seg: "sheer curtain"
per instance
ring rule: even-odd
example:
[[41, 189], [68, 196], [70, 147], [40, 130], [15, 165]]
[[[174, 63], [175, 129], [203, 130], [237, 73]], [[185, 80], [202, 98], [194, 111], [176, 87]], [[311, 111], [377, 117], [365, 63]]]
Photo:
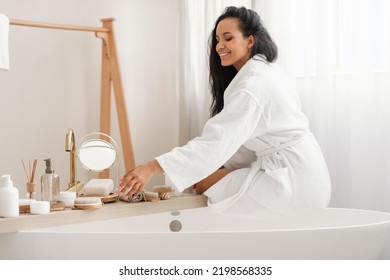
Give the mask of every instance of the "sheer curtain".
[[278, 62], [295, 80], [297, 91], [301, 98], [303, 111], [308, 115], [311, 129], [320, 143], [329, 167], [332, 183], [332, 197], [331, 206], [378, 210], [390, 212], [390, 23], [390, 6], [388, 0], [264, 0], [242, 1], [189, 1], [181, 1], [181, 34], [186, 34], [178, 38], [179, 48], [182, 50], [178, 58], [179, 63], [178, 92], [180, 116], [179, 135], [182, 144], [200, 133], [202, 127], [208, 116], [209, 97], [207, 59], [207, 40], [217, 17], [227, 5], [244, 6], [256, 10], [260, 15], [279, 48]]
[[211, 99], [209, 87], [208, 52], [208, 40], [217, 18], [223, 11], [226, 6], [242, 6], [251, 7], [251, 0], [180, 0], [179, 5], [178, 39], [177, 78], [176, 88], [178, 104], [178, 122], [176, 125], [178, 128], [178, 144], [183, 146], [188, 140], [198, 136], [201, 132], [204, 124], [210, 116], [209, 108], [211, 103]]

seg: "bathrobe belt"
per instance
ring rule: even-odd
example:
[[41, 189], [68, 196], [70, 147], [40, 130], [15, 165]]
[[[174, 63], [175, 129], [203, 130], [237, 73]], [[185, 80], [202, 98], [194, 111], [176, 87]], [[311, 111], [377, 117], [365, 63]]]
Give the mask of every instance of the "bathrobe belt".
[[264, 156], [269, 155], [274, 153], [285, 149], [290, 147], [294, 146], [300, 142], [308, 132], [309, 131], [305, 131], [304, 133], [294, 138], [287, 142], [283, 143], [278, 146], [267, 149], [262, 151], [256, 152], [257, 159], [258, 158], [260, 158]]
[[281, 151], [287, 148], [294, 146], [300, 142], [301, 142], [304, 137], [308, 132], [307, 131], [295, 138], [276, 147], [273, 147], [260, 152], [256, 152], [257, 160], [251, 166], [251, 168], [242, 186], [239, 191], [235, 194], [221, 201], [215, 203], [211, 203], [209, 199], [208, 206], [213, 209], [220, 211], [226, 209], [230, 206], [234, 204], [239, 198], [247, 192], [257, 173], [261, 171], [261, 172], [265, 172], [263, 165], [262, 157], [274, 154], [279, 151]]

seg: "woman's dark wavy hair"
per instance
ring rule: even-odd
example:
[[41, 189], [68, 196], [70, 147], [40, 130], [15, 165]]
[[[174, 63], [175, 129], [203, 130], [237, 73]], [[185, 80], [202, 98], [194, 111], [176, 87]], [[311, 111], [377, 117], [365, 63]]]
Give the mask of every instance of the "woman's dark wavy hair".
[[216, 49], [217, 42], [216, 35], [216, 29], [220, 21], [227, 18], [237, 18], [239, 23], [239, 27], [244, 37], [248, 37], [252, 34], [255, 39], [255, 42], [251, 50], [251, 57], [252, 57], [258, 54], [264, 55], [268, 62], [273, 62], [277, 57], [278, 52], [276, 44], [273, 41], [259, 16], [255, 11], [242, 7], [239, 8], [230, 6], [226, 8], [224, 12], [217, 20], [209, 39], [210, 52], [209, 59], [210, 75], [209, 79], [211, 87], [213, 101], [210, 108], [212, 116], [216, 115], [223, 109], [224, 105], [223, 95], [225, 90], [235, 76], [237, 72], [233, 65], [225, 67], [221, 65], [221, 61]]

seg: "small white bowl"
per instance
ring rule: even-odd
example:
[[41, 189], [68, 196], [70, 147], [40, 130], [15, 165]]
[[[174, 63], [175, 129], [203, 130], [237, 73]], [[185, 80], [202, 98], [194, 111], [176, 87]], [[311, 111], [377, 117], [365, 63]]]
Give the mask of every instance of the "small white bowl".
[[74, 207], [74, 203], [76, 196], [76, 192], [72, 191], [61, 191], [60, 194], [60, 199], [65, 205], [65, 207], [70, 208]]
[[31, 201], [30, 204], [30, 213], [32, 214], [41, 215], [50, 213], [50, 202], [48, 201]]

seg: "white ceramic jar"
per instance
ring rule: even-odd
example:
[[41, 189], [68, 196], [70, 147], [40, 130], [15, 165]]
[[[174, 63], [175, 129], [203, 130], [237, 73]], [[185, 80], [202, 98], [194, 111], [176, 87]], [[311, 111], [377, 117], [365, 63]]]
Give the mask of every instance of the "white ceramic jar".
[[34, 215], [42, 215], [50, 213], [50, 202], [48, 201], [31, 201], [30, 204], [30, 213]]
[[76, 196], [76, 192], [72, 191], [61, 191], [60, 194], [60, 201], [61, 201], [66, 205], [64, 206], [68, 208], [72, 208], [74, 207], [74, 203]]

